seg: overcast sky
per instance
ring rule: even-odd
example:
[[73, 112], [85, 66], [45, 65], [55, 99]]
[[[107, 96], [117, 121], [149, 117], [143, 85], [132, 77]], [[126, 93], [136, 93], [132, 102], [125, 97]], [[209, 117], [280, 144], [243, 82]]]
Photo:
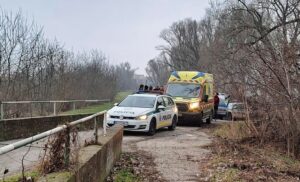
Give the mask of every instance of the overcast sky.
[[50, 39], [55, 38], [65, 46], [65, 48], [77, 51], [96, 49], [103, 51], [113, 64], [115, 64], [126, 61], [130, 62], [135, 68], [139, 68], [138, 73], [146, 74], [144, 70], [148, 61], [153, 58], [159, 53], [155, 47], [164, 43], [159, 37], [160, 32], [164, 29], [170, 26], [173, 22], [187, 18], [200, 19], [205, 15], [205, 9], [209, 7], [209, 0], [0, 0], [0, 5], [4, 10], [16, 12], [21, 9], [24, 15], [29, 19], [34, 19], [38, 25], [43, 26], [46, 37]]

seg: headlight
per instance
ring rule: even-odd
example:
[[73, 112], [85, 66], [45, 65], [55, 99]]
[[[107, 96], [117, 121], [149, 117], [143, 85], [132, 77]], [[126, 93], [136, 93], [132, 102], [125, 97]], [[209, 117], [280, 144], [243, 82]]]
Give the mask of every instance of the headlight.
[[191, 108], [189, 109], [195, 109], [199, 108], [199, 102], [193, 102], [195, 103], [190, 103], [189, 107]]
[[177, 107], [174, 107], [173, 112], [177, 113], [178, 111]]
[[135, 119], [140, 120], [146, 120], [147, 119], [147, 115], [141, 115], [143, 116], [139, 116]]

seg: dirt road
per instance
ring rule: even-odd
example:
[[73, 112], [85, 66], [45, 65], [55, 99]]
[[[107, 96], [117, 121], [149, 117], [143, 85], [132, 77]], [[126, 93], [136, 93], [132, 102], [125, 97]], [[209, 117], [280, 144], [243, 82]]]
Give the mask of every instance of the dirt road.
[[[203, 132], [204, 128], [194, 127], [177, 127], [175, 131], [162, 130], [157, 132], [155, 136], [151, 137], [146, 136], [142, 134], [126, 133], [123, 140], [123, 152], [142, 152], [146, 153], [154, 158], [154, 162], [156, 165], [156, 170], [161, 173], [161, 174], [165, 180], [174, 182], [177, 181], [183, 182], [184, 181], [198, 181], [200, 175], [200, 171], [201, 159], [204, 159], [209, 152], [204, 146], [210, 144], [211, 140], [209, 136]], [[149, 166], [150, 168], [155, 166]]]

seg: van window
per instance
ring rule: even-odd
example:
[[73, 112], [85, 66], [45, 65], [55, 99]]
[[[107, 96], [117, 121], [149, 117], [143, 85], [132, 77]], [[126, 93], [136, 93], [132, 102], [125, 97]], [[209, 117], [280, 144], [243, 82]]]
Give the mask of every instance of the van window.
[[210, 98], [212, 95], [211, 89], [212, 91], [211, 86], [211, 84], [206, 85], [209, 87], [207, 87], [208, 89], [207, 94], [208, 94]]
[[207, 84], [205, 84], [203, 90], [203, 99], [206, 94], [207, 96]]

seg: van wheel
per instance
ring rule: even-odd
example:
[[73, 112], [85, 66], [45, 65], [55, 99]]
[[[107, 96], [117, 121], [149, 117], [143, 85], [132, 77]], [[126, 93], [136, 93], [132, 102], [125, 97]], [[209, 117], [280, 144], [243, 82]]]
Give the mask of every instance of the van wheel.
[[203, 113], [201, 113], [200, 115], [199, 113], [197, 124], [197, 126], [201, 127], [203, 123]]
[[175, 115], [172, 120], [172, 125], [168, 127], [168, 130], [172, 131], [175, 130], [175, 129], [177, 125], [177, 118]]
[[150, 123], [149, 129], [147, 133], [148, 136], [153, 136], [156, 132], [156, 123], [154, 119], [152, 119]]

